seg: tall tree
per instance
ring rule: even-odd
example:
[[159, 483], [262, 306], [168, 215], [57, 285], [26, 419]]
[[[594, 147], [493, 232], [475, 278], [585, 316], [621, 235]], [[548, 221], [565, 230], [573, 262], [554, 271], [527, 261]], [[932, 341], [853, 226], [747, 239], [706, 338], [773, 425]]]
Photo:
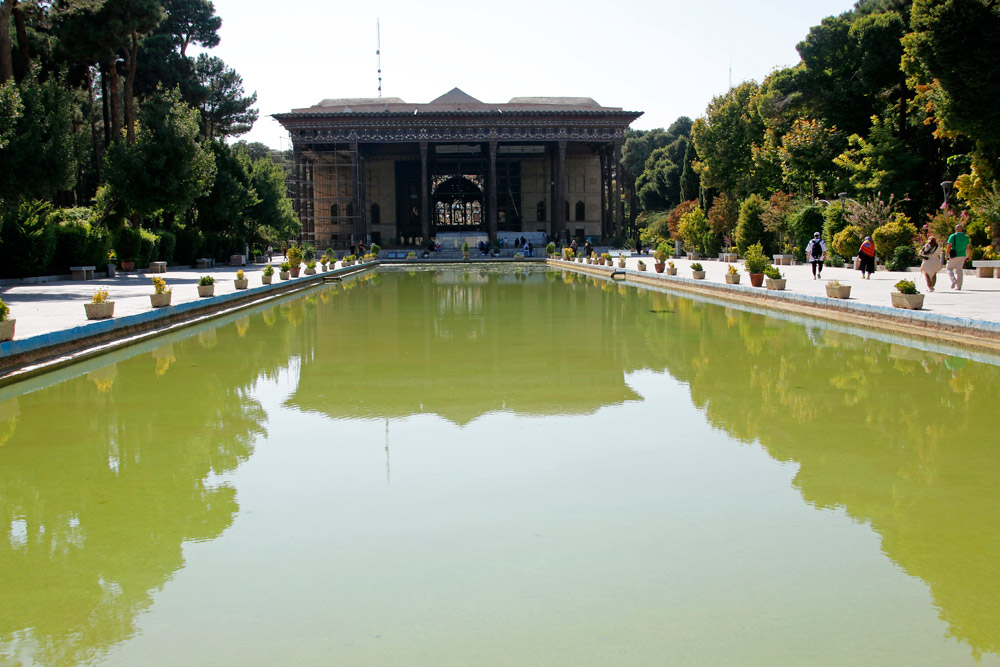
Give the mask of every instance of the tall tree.
[[249, 131], [258, 116], [258, 111], [251, 106], [256, 102], [256, 93], [244, 95], [242, 78], [231, 68], [227, 67], [221, 59], [201, 54], [195, 64], [196, 73], [204, 92], [204, 100], [200, 106], [202, 121], [202, 134], [209, 139], [238, 136]]
[[753, 146], [763, 140], [764, 124], [757, 110], [754, 97], [760, 87], [755, 81], [745, 82], [714, 98], [707, 108], [706, 116], [695, 121], [692, 133], [699, 159], [695, 164], [703, 185], [729, 194], [739, 200], [754, 191], [753, 170]]

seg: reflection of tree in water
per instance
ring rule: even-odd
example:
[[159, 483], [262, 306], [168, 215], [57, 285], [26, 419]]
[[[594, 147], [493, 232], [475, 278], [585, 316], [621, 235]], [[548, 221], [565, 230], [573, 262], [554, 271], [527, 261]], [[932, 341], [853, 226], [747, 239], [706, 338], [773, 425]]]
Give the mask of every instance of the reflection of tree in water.
[[[247, 392], [260, 372], [275, 375], [287, 364], [291, 332], [283, 331], [271, 341], [239, 336], [243, 320], [128, 358], [17, 399], [16, 427], [0, 451], [0, 524], [8, 528], [0, 546], [4, 585], [0, 588], [0, 657], [20, 656], [47, 665], [77, 664], [95, 658], [133, 633], [135, 617], [150, 605], [152, 593], [183, 565], [182, 543], [216, 537], [231, 524], [238, 508], [233, 487], [211, 484], [212, 477], [233, 470], [250, 456], [255, 437], [264, 435], [265, 411]], [[260, 314], [253, 317], [263, 329]]]
[[975, 653], [1000, 653], [1000, 587], [995, 572], [1000, 558], [1000, 490], [994, 476], [1000, 465], [1000, 450], [989, 445], [992, 426], [988, 418], [1000, 393], [1000, 371], [994, 366], [951, 359], [942, 355], [826, 330], [816, 345], [805, 328], [747, 313], [730, 314], [724, 309], [668, 296], [676, 318], [677, 334], [670, 339], [669, 373], [689, 384], [693, 402], [704, 410], [711, 423], [745, 442], [758, 441], [775, 459], [801, 464], [794, 482], [806, 500], [817, 507], [843, 507], [856, 519], [870, 524], [882, 537], [883, 549], [903, 570], [926, 581], [953, 636], [969, 644]]

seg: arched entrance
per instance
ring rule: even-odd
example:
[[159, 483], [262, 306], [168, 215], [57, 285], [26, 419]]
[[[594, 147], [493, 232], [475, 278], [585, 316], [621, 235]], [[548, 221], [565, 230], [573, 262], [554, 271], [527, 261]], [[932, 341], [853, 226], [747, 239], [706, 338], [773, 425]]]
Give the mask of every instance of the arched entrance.
[[433, 194], [433, 206], [436, 231], [442, 232], [455, 231], [478, 231], [484, 229], [484, 219], [483, 194], [481, 185], [476, 183], [477, 178], [473, 176], [458, 175], [446, 177], [435, 183]]

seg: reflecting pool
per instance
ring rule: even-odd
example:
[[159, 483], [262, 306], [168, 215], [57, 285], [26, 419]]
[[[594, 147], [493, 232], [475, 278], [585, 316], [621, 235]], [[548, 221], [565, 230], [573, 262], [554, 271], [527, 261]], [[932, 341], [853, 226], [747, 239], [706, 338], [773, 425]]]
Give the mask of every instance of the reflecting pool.
[[1000, 465], [994, 415], [1000, 391], [1000, 365], [992, 358], [657, 292], [560, 271], [507, 268], [383, 270], [185, 330], [0, 391], [0, 665], [162, 665], [195, 664], [499, 665], [552, 664], [927, 665], [1000, 664]]

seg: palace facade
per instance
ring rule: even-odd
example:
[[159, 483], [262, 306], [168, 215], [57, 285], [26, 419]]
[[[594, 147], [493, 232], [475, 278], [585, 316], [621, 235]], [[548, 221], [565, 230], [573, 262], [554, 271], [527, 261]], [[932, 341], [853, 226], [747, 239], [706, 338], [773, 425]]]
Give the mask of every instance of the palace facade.
[[320, 246], [343, 246], [363, 239], [389, 245], [417, 243], [445, 232], [482, 233], [496, 240], [498, 232], [539, 232], [562, 239], [577, 236], [608, 238], [624, 234], [620, 186], [616, 177], [626, 128], [642, 113], [602, 106], [589, 98], [514, 98], [505, 104], [484, 103], [456, 88], [427, 104], [409, 104], [398, 98], [330, 99], [311, 107], [273, 115], [289, 133], [295, 158], [290, 193], [302, 224], [302, 238]]

